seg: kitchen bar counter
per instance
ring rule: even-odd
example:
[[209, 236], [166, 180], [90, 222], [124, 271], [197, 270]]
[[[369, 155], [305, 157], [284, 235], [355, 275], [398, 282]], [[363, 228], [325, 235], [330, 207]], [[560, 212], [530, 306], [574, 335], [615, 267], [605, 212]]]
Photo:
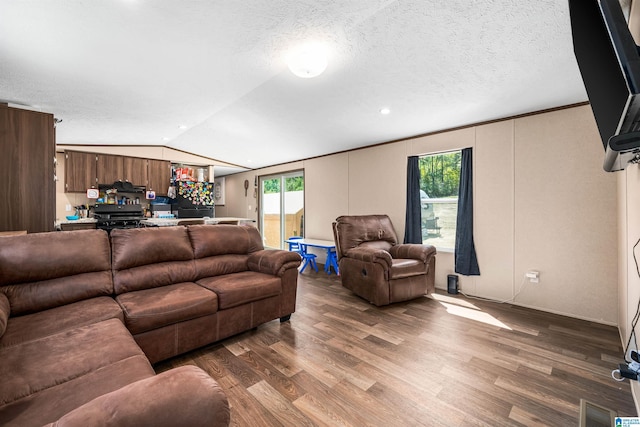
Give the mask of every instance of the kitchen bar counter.
[[252, 224], [256, 221], [248, 218], [226, 217], [217, 217], [215, 218], [148, 218], [140, 221], [142, 226], [158, 226], [162, 227], [167, 226], [188, 225], [192, 223], [196, 224], [204, 222], [204, 224], [231, 224], [235, 225]]
[[[142, 226], [168, 226], [187, 225], [191, 223], [197, 224], [204, 220], [204, 224], [231, 224], [235, 225], [254, 224], [256, 221], [248, 218], [228, 217], [218, 217], [214, 218], [146, 218], [139, 221]], [[93, 218], [81, 218], [77, 220], [69, 220], [65, 219], [56, 221], [55, 226], [55, 230], [67, 230], [89, 228], [95, 228], [97, 220]]]
[[55, 230], [69, 231], [83, 229], [91, 229], [96, 228], [97, 219], [91, 218], [82, 218], [75, 220], [69, 220], [65, 219], [56, 221], [55, 224]]
[[66, 218], [61, 220], [57, 220], [55, 223], [55, 229], [59, 231], [62, 227], [62, 225], [79, 224], [93, 224], [97, 223], [97, 220], [93, 218], [80, 218], [76, 220], [67, 220]]

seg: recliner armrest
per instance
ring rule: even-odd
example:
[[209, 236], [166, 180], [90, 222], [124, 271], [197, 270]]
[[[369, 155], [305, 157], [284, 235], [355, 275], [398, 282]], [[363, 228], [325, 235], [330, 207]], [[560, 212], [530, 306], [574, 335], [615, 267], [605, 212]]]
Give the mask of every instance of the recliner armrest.
[[357, 247], [348, 250], [343, 256], [344, 257], [359, 260], [365, 262], [374, 262], [382, 264], [388, 269], [392, 267], [392, 257], [390, 253], [384, 250], [364, 247]]
[[144, 426], [164, 427], [177, 426], [228, 426], [230, 421], [230, 410], [227, 397], [216, 381], [200, 368], [193, 366], [182, 366], [146, 379], [135, 382], [124, 387], [96, 398], [62, 416], [59, 420], [46, 426], [66, 427], [103, 426], [133, 427]]
[[431, 257], [436, 255], [436, 249], [433, 245], [417, 244], [399, 244], [391, 247], [389, 252], [394, 259], [412, 259], [419, 260], [425, 263], [427, 263]]
[[263, 273], [270, 274], [277, 276], [282, 276], [286, 270], [293, 268], [298, 268], [301, 263], [301, 258], [298, 253], [284, 250], [260, 250], [250, 254], [248, 260], [248, 266], [250, 270]]

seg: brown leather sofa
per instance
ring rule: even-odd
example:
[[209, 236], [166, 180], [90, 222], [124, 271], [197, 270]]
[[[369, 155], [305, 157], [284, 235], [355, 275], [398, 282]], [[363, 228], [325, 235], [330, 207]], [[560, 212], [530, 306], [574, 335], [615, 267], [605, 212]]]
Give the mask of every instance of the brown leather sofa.
[[293, 252], [264, 250], [258, 230], [249, 226], [217, 225], [113, 230], [110, 237], [102, 230], [58, 232], [0, 238], [0, 426], [41, 426], [50, 422], [58, 426], [115, 425], [155, 425], [225, 426], [229, 424], [229, 406], [224, 392], [208, 374], [194, 366], [178, 368], [155, 375], [153, 363], [247, 330], [274, 319], [286, 320], [294, 312], [299, 256]]
[[388, 215], [360, 215], [358, 216], [339, 216], [333, 224], [333, 230], [342, 283], [344, 287], [377, 306], [414, 299], [435, 291], [435, 272], [436, 248], [430, 245], [418, 244], [399, 244], [395, 230]]

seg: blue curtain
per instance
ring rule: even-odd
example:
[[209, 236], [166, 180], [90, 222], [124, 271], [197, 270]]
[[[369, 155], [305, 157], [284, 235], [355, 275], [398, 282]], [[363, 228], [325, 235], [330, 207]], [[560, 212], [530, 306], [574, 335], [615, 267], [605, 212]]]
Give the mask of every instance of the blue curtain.
[[467, 148], [462, 150], [461, 166], [457, 218], [455, 250], [454, 256], [455, 260], [455, 272], [464, 275], [480, 275], [476, 254], [473, 236], [473, 197], [472, 148]]
[[407, 166], [406, 209], [405, 228], [404, 243], [422, 243], [421, 216], [420, 191], [419, 184], [420, 178], [418, 156], [409, 156]]

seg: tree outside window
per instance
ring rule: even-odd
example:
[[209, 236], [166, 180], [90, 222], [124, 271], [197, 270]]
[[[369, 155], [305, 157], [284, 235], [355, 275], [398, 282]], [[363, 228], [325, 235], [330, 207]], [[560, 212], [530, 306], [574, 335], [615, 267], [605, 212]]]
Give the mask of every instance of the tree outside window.
[[421, 205], [423, 243], [434, 245], [440, 249], [454, 249], [455, 241], [458, 195], [461, 161], [461, 151], [424, 155], [419, 158]]

